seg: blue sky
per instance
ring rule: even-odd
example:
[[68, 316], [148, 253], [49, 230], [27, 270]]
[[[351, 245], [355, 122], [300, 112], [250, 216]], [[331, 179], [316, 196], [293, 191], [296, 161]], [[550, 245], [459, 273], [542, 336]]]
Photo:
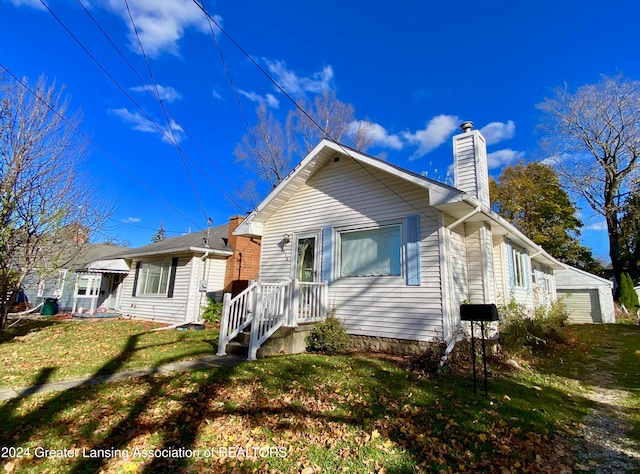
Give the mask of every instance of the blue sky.
[[[535, 106], [565, 81], [572, 88], [599, 81], [600, 74], [613, 75], [619, 72], [640, 79], [640, 64], [636, 37], [640, 6], [637, 2], [555, 1], [422, 2], [342, 1], [205, 1], [204, 6], [240, 46], [291, 95], [309, 97], [329, 87], [341, 101], [354, 105], [357, 119], [375, 123], [376, 141], [368, 151], [415, 172], [428, 171], [430, 176], [443, 176], [452, 161], [451, 138], [462, 120], [472, 120], [488, 139], [491, 174], [497, 177], [501, 167], [521, 159], [545, 159], [539, 154], [535, 129], [541, 117]], [[111, 80], [38, 0], [0, 0], [1, 30], [0, 63], [17, 76], [35, 80], [41, 73], [65, 87], [73, 107], [82, 109], [82, 128], [102, 150], [128, 170], [129, 174], [96, 149], [90, 155], [88, 169], [96, 188], [117, 202], [117, 211], [107, 225], [107, 234], [137, 246], [147, 244], [161, 221], [171, 236], [207, 227], [205, 215], [211, 217], [214, 225], [225, 223], [229, 216], [245, 212], [233, 197], [248, 173], [232, 156], [246, 129], [206, 18], [191, 0], [128, 0], [129, 6], [159, 90], [173, 119], [173, 129], [204, 210], [200, 207], [179, 152], [144, 114], [152, 117], [163, 130], [168, 130], [163, 110], [80, 5], [84, 6], [148, 84], [150, 75], [134, 35], [124, 0], [48, 0], [50, 9], [115, 80]], [[284, 117], [292, 105], [224, 35], [217, 33], [218, 42], [249, 121], [253, 125], [257, 103], [264, 101], [274, 114]], [[603, 258], [609, 252], [602, 220], [584, 208], [580, 214], [586, 225], [582, 241]]]

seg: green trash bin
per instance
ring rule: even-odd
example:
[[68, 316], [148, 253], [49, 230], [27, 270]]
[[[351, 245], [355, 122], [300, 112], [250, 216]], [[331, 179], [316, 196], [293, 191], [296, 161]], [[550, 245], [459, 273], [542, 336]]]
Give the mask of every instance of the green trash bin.
[[55, 298], [46, 298], [44, 302], [41, 314], [44, 315], [55, 315], [57, 311], [57, 299]]

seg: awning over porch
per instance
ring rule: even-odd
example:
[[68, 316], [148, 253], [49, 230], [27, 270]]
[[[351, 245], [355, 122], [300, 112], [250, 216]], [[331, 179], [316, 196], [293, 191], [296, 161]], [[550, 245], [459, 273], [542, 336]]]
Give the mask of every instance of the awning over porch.
[[126, 259], [108, 259], [106, 260], [99, 260], [92, 262], [87, 266], [86, 270], [87, 272], [106, 273], [118, 273], [125, 274], [129, 273], [130, 269], [125, 260]]

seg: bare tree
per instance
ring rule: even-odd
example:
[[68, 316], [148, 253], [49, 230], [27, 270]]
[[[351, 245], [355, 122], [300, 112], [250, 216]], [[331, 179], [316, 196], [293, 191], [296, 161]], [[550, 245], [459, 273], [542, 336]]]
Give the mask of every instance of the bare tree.
[[619, 218], [626, 198], [638, 183], [638, 171], [640, 151], [640, 82], [618, 75], [614, 77], [603, 76], [599, 83], [580, 87], [575, 93], [571, 93], [566, 86], [555, 90], [554, 97], [548, 98], [537, 107], [545, 113], [545, 119], [542, 124], [543, 138], [541, 142], [567, 188], [575, 195], [583, 197], [593, 210], [602, 215], [606, 220], [609, 239], [611, 261], [615, 277], [618, 284], [623, 270], [623, 262], [620, 256], [620, 244]]
[[322, 95], [316, 96], [311, 104], [303, 100], [298, 101], [299, 107], [291, 111], [289, 115], [294, 132], [298, 137], [298, 155], [303, 158], [324, 137], [355, 148], [361, 151], [366, 151], [372, 140], [370, 122], [355, 120], [355, 111], [353, 105], [343, 103], [337, 99], [335, 91], [331, 90], [325, 90]]
[[363, 151], [369, 146], [372, 140], [372, 126], [367, 121], [356, 121], [353, 106], [339, 101], [333, 91], [325, 91], [321, 96], [317, 96], [310, 104], [303, 99], [298, 100], [298, 108], [289, 111], [284, 124], [269, 111], [264, 103], [260, 104], [256, 110], [257, 122], [242, 139], [234, 151], [237, 161], [243, 163], [256, 177], [258, 182], [247, 180], [248, 184], [240, 197], [251, 206], [255, 206], [265, 192], [261, 192], [260, 183], [268, 185], [269, 190], [278, 185], [287, 175], [293, 167], [294, 161], [300, 160], [325, 137]]
[[38, 279], [43, 279], [65, 265], [79, 253], [92, 234], [102, 228], [112, 206], [98, 200], [94, 195], [88, 179], [81, 172], [87, 144], [74, 130], [79, 120], [78, 115], [66, 118], [68, 102], [56, 88], [41, 77], [32, 87], [25, 82], [0, 82], [0, 325], [0, 332], [5, 328], [7, 315], [18, 291], [28, 275], [36, 275]]

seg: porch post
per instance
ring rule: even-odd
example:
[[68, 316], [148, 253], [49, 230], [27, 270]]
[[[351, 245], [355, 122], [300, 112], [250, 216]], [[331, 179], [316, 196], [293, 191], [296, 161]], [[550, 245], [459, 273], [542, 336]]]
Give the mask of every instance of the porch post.
[[297, 322], [299, 309], [299, 297], [300, 293], [299, 282], [297, 279], [292, 279], [291, 286], [290, 297], [291, 295], [290, 311], [289, 326], [294, 327], [298, 326]]
[[231, 293], [223, 293], [223, 305], [220, 324], [219, 342], [218, 346], [217, 355], [220, 356], [226, 356], [226, 345], [228, 341], [226, 341], [227, 334], [229, 322], [229, 313], [231, 297]]
[[321, 302], [322, 307], [321, 309], [322, 313], [322, 317], [324, 320], [327, 316], [329, 312], [329, 303], [328, 286], [328, 282], [324, 281], [321, 287]]
[[262, 293], [261, 284], [258, 280], [256, 287], [255, 296], [253, 303], [253, 311], [251, 327], [248, 360], [257, 360], [258, 341], [260, 334], [262, 314]]

